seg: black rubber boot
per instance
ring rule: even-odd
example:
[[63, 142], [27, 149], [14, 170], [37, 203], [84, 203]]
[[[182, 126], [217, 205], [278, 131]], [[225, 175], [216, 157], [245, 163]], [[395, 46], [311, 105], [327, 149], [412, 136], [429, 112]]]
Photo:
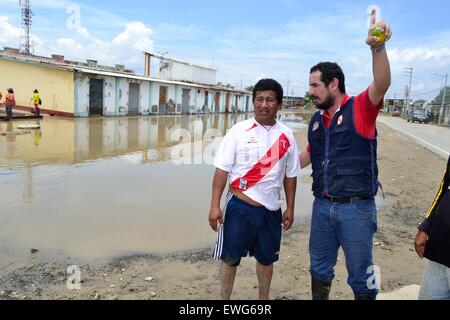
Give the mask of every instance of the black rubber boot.
[[312, 287], [312, 299], [315, 300], [329, 300], [329, 295], [331, 288], [331, 283], [329, 283], [311, 278]]
[[376, 296], [373, 296], [361, 294], [355, 294], [355, 300], [376, 300]]

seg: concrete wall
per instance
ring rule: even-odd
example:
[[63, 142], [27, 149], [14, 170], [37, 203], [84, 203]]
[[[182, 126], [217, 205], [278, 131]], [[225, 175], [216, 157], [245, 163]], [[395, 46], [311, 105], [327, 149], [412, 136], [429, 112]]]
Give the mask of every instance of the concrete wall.
[[[217, 71], [210, 69], [197, 66], [184, 64], [171, 61], [168, 63], [168, 67], [159, 72], [159, 78], [171, 81], [185, 81], [189, 82], [205, 84], [214, 85], [216, 84], [216, 75]], [[167, 62], [160, 62], [164, 64], [167, 64]]]
[[61, 112], [70, 115], [74, 115], [74, 74], [70, 71], [65, 71], [18, 61], [0, 60], [0, 89], [4, 96], [7, 88], [12, 87], [15, 93], [16, 103], [19, 106], [31, 108], [31, 99], [33, 95], [33, 90], [38, 88], [43, 103], [41, 107], [43, 111], [48, 113], [51, 111]]
[[103, 100], [104, 105], [103, 112], [104, 116], [115, 116], [116, 114], [116, 78], [112, 77], [103, 77], [104, 81], [104, 102]]
[[128, 114], [129, 98], [129, 83], [127, 79], [119, 79], [118, 87], [119, 93], [119, 100], [118, 111], [116, 111], [116, 116], [125, 116]]
[[74, 84], [75, 88], [74, 99], [75, 100], [74, 107], [74, 113], [75, 117], [89, 117], [89, 77], [85, 75], [75, 74]]
[[150, 93], [150, 82], [142, 82], [140, 85], [140, 94], [139, 111], [139, 115], [149, 115], [150, 113], [150, 103], [149, 99]]

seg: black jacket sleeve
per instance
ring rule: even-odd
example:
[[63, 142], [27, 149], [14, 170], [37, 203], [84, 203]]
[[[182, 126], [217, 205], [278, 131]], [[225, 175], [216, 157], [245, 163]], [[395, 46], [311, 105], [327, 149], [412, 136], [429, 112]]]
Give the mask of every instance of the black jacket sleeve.
[[439, 206], [440, 202], [448, 190], [449, 186], [450, 174], [450, 157], [449, 157], [445, 174], [439, 189], [430, 208], [427, 213], [425, 219], [422, 223], [418, 228], [420, 230], [428, 234], [429, 234], [432, 224], [434, 215], [436, 211]]

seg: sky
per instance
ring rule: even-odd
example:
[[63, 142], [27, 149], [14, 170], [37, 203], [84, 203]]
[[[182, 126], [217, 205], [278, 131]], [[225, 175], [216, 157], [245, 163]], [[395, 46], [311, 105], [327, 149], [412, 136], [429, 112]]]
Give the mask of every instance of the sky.
[[[393, 81], [387, 97], [404, 98], [405, 88], [409, 83], [409, 76], [405, 75], [405, 68], [413, 68], [412, 81], [412, 100], [422, 99], [431, 100], [438, 95], [443, 85], [444, 74], [450, 73], [450, 0], [406, 1], [295, 0], [187, 1], [169, 0], [105, 1], [31, 0], [31, 6], [34, 13], [32, 28], [35, 54], [48, 56], [54, 53], [65, 55], [69, 59], [80, 61], [94, 59], [105, 65], [123, 64], [141, 74], [144, 66], [143, 50], [166, 54], [170, 57], [218, 69], [217, 81], [239, 87], [249, 87], [262, 78], [273, 78], [279, 81], [290, 95], [303, 96], [308, 89], [309, 68], [322, 61], [335, 61], [344, 69], [348, 93], [354, 95], [366, 89], [373, 80], [371, 54], [366, 42], [370, 6], [379, 7], [379, 17], [392, 25], [393, 37], [387, 44], [393, 77]], [[0, 47], [19, 47], [21, 28], [19, 0], [0, 0]], [[156, 68], [152, 66], [154, 77]]]

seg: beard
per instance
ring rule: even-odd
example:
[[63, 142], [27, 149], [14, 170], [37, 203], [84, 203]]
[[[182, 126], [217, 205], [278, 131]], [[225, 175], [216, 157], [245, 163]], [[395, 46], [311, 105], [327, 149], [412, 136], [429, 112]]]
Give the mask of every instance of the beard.
[[316, 107], [320, 110], [326, 111], [330, 109], [335, 103], [335, 99], [330, 95], [328, 95], [327, 99], [322, 103], [315, 103]]

